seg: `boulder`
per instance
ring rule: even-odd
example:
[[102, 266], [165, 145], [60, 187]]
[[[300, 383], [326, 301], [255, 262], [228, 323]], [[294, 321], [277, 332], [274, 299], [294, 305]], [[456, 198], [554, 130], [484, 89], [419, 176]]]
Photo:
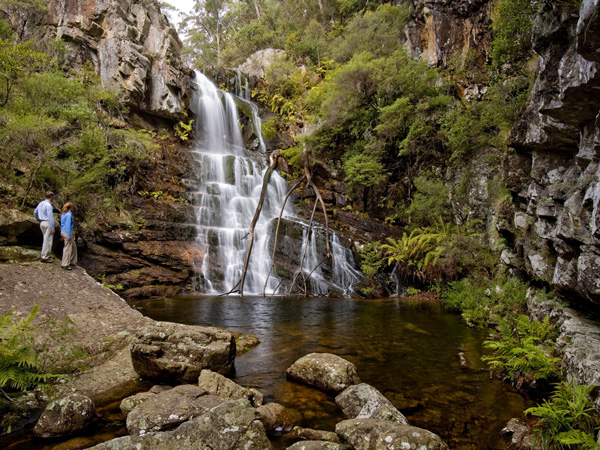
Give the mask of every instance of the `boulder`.
[[387, 421], [372, 419], [349, 419], [336, 424], [336, 432], [340, 437], [342, 441], [347, 443], [355, 450], [401, 450], [408, 449], [431, 450], [448, 450], [448, 447], [438, 435], [426, 430], [408, 425]]
[[85, 428], [90, 424], [95, 417], [95, 406], [92, 400], [87, 397], [77, 393], [75, 393], [54, 401], [50, 402], [35, 425], [33, 432], [35, 436], [45, 438], [51, 438], [67, 436]]
[[232, 335], [227, 332], [211, 328], [162, 322], [157, 322], [142, 328], [138, 331], [135, 339], [131, 346], [131, 356], [134, 369], [140, 376], [175, 384], [192, 383], [196, 382], [202, 370], [207, 369], [226, 375], [232, 372], [235, 356], [235, 341]]
[[170, 390], [155, 394], [147, 398], [128, 414], [126, 422], [129, 433], [133, 435], [143, 435], [150, 432], [170, 430], [195, 417], [201, 416], [223, 402], [222, 398], [210, 394], [201, 387], [192, 385], [180, 385]]
[[365, 383], [360, 384], [349, 387], [336, 397], [335, 401], [349, 419], [357, 419], [366, 418], [390, 421], [407, 425], [408, 421], [402, 413], [396, 409], [388, 399], [375, 388]]
[[268, 404], [258, 407], [257, 412], [259, 415], [267, 432], [280, 434], [289, 432], [294, 426], [302, 420], [302, 415], [298, 412], [285, 407], [277, 403], [268, 403]]
[[301, 441], [294, 444], [286, 448], [289, 450], [353, 450], [350, 446], [344, 444], [336, 443], [325, 441]]
[[510, 440], [511, 448], [522, 450], [533, 448], [532, 439], [533, 437], [530, 429], [518, 419], [514, 418], [513, 417], [501, 431], [502, 436]]
[[175, 430], [163, 432], [149, 433], [143, 436], [128, 436], [108, 441], [91, 448], [98, 450], [128, 450], [132, 449], [141, 450], [196, 450], [201, 449], [222, 450], [272, 450], [272, 446], [265, 432], [263, 425], [258, 419], [254, 408], [250, 406], [246, 400], [235, 400], [222, 403], [201, 417], [197, 417], [183, 424]]
[[329, 392], [338, 393], [352, 385], [360, 383], [360, 379], [357, 373], [356, 367], [348, 361], [336, 355], [325, 353], [311, 353], [299, 359], [291, 366], [287, 369], [286, 373], [288, 377], [319, 388]]
[[252, 406], [257, 407], [262, 405], [264, 396], [258, 390], [251, 388], [245, 388], [239, 385], [222, 375], [210, 370], [202, 370], [202, 371], [198, 380], [198, 385], [210, 393], [228, 400], [245, 399], [249, 400]]
[[122, 413], [126, 418], [129, 413], [139, 405], [148, 399], [155, 396], [157, 394], [150, 392], [143, 392], [127, 397], [121, 401], [120, 406], [119, 406]]

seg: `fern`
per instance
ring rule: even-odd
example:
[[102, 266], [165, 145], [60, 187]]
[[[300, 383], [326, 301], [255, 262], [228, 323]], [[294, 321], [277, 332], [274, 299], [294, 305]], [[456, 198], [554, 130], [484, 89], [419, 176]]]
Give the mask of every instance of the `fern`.
[[493, 350], [493, 355], [481, 357], [483, 361], [487, 361], [492, 369], [497, 369], [506, 374], [504, 379], [511, 379], [520, 388], [524, 382], [532, 383], [538, 380], [548, 379], [558, 375], [561, 358], [553, 356], [554, 349], [552, 341], [555, 337], [554, 328], [549, 322], [548, 316], [542, 321], [532, 321], [526, 316], [522, 315], [511, 321], [502, 319], [499, 323], [500, 339], [495, 341], [485, 341], [484, 346]]
[[539, 418], [539, 422], [534, 428], [534, 435], [535, 443], [541, 448], [549, 450], [564, 450], [568, 449], [595, 450], [600, 449], [600, 445], [596, 442], [595, 437], [596, 432], [600, 426], [590, 394], [595, 387], [563, 382], [557, 385], [551, 399], [545, 401], [540, 405], [527, 409], [525, 413]]
[[32, 339], [31, 335], [33, 331], [32, 324], [39, 311], [39, 305], [35, 305], [27, 317], [16, 322], [13, 319], [13, 308], [0, 317], [0, 390], [6, 387], [21, 391], [33, 386], [46, 382], [55, 375], [43, 373], [41, 364], [38, 360], [36, 352], [30, 346]]

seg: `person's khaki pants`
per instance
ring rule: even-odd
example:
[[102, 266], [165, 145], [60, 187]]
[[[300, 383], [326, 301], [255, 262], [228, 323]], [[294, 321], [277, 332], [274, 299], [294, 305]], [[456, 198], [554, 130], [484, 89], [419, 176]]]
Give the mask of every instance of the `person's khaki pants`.
[[62, 257], [61, 266], [66, 267], [72, 264], [77, 264], [77, 248], [74, 239], [68, 239], [68, 236], [66, 232], [61, 232], [61, 236], [64, 242], [63, 255]]

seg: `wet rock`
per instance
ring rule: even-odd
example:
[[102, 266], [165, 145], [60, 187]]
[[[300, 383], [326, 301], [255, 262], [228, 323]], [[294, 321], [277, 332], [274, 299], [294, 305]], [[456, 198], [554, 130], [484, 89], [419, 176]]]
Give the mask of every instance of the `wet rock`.
[[257, 411], [268, 433], [284, 434], [290, 431], [297, 424], [302, 420], [302, 415], [298, 412], [285, 407], [277, 403], [269, 403], [259, 407], [258, 406]]
[[350, 446], [343, 444], [324, 441], [311, 440], [313, 441], [306, 441], [298, 442], [288, 447], [287, 446], [287, 450], [353, 450]]
[[210, 394], [200, 386], [186, 385], [181, 385], [158, 394], [153, 394], [138, 405], [128, 414], [126, 421], [128, 432], [133, 435], [143, 435], [151, 432], [171, 430], [194, 417], [201, 416], [223, 402], [222, 398]]
[[230, 333], [210, 328], [161, 322], [157, 322], [143, 328], [137, 332], [135, 341], [131, 344], [131, 355], [133, 366], [137, 373], [144, 377], [170, 383], [192, 383], [196, 382], [202, 370], [207, 369], [226, 375], [231, 373], [234, 364], [235, 354], [235, 342], [233, 337]]
[[149, 433], [143, 436], [129, 436], [112, 440], [93, 447], [97, 450], [129, 450], [134, 448], [138, 450], [196, 450], [200, 449], [223, 450], [272, 450], [272, 445], [268, 439], [261, 421], [257, 417], [255, 410], [244, 400], [236, 400], [222, 403], [208, 413], [184, 423], [175, 430], [163, 432]]
[[326, 441], [334, 443], [340, 443], [338, 435], [334, 432], [330, 431], [318, 430], [296, 426], [289, 432], [284, 436], [287, 438], [295, 439], [293, 438], [302, 439], [308, 441]]
[[352, 385], [360, 383], [360, 379], [357, 373], [356, 367], [348, 361], [336, 355], [325, 353], [311, 353], [299, 359], [291, 366], [287, 369], [286, 373], [288, 377], [319, 388], [329, 392], [338, 393]]
[[375, 388], [365, 383], [360, 384], [349, 387], [335, 398], [336, 402], [346, 416], [351, 419], [366, 418], [391, 421], [403, 424], [408, 424], [407, 420], [402, 413], [395, 408], [388, 399]]
[[347, 443], [355, 450], [402, 450], [406, 449], [433, 450], [448, 450], [448, 447], [438, 435], [426, 430], [408, 425], [388, 421], [384, 421], [373, 419], [350, 419], [336, 424], [336, 433], [341, 437], [342, 441]]
[[92, 422], [95, 417], [95, 406], [92, 400], [87, 397], [80, 394], [74, 393], [58, 400], [53, 401], [48, 405], [35, 425], [33, 432], [35, 436], [45, 438], [51, 438], [67, 436], [85, 428]]
[[198, 385], [210, 393], [228, 400], [247, 399], [253, 407], [258, 407], [262, 405], [264, 396], [258, 390], [251, 388], [244, 388], [231, 380], [220, 374], [209, 370], [202, 370], [202, 371], [198, 380]]
[[529, 450], [533, 448], [531, 430], [518, 419], [514, 418], [513, 417], [501, 431], [502, 436], [510, 440], [512, 448], [519, 450]]
[[127, 397], [121, 401], [119, 408], [124, 416], [127, 417], [129, 413], [139, 405], [148, 399], [153, 397], [157, 394], [150, 392], [143, 392]]

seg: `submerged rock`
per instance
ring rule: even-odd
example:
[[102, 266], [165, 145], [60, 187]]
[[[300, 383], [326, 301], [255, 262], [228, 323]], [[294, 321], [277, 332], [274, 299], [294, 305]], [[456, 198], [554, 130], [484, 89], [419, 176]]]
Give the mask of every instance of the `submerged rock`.
[[164, 322], [157, 322], [141, 329], [136, 335], [136, 339], [131, 346], [131, 355], [133, 366], [137, 373], [144, 377], [174, 384], [192, 383], [196, 381], [203, 369], [209, 369], [224, 375], [231, 373], [234, 364], [235, 354], [235, 340], [230, 333], [212, 328], [177, 324]]
[[290, 432], [286, 434], [286, 437], [292, 439], [294, 438], [303, 439], [307, 441], [326, 441], [336, 443], [340, 443], [338, 435], [334, 432], [330, 431], [318, 430], [307, 428], [300, 427], [296, 426]]
[[352, 385], [360, 383], [360, 379], [358, 375], [356, 367], [348, 361], [336, 355], [325, 353], [311, 353], [299, 359], [291, 366], [287, 369], [286, 373], [288, 377], [319, 388], [329, 392], [338, 393]]
[[288, 447], [287, 450], [353, 450], [350, 446], [343, 444], [324, 441], [301, 441], [303, 442], [298, 442]]
[[66, 436], [85, 428], [90, 424], [95, 417], [95, 406], [92, 400], [87, 397], [77, 393], [74, 393], [58, 400], [52, 401], [45, 409], [35, 426], [33, 432], [36, 436], [44, 438], [52, 438]]
[[257, 407], [257, 412], [261, 418], [267, 432], [278, 434], [282, 434], [288, 432], [298, 423], [302, 420], [302, 415], [298, 412], [285, 407], [277, 403], [269, 403], [258, 408]]
[[222, 398], [210, 394], [204, 389], [198, 386], [188, 385], [180, 385], [170, 390], [151, 396], [134, 408], [127, 416], [127, 429], [131, 435], [143, 435], [150, 432], [170, 430], [195, 417], [201, 416], [216, 406], [224, 402]]
[[163, 432], [149, 433], [143, 436], [128, 436], [111, 440], [91, 448], [98, 450], [128, 450], [132, 449], [141, 450], [196, 450], [200, 449], [223, 450], [271, 450], [272, 446], [266, 435], [263, 425], [257, 417], [255, 410], [244, 399], [224, 402], [203, 416], [197, 417], [183, 424], [175, 430]]
[[444, 442], [438, 435], [426, 430], [408, 425], [373, 419], [350, 419], [336, 424], [336, 433], [341, 436], [342, 441], [346, 442], [351, 445], [354, 450], [403, 450], [408, 449], [431, 450], [448, 450], [448, 446]]
[[389, 400], [375, 388], [365, 383], [362, 383], [357, 385], [351, 386], [338, 395], [335, 400], [347, 417], [351, 419], [366, 418], [390, 421], [405, 424], [409, 423], [403, 414], [395, 408]]

